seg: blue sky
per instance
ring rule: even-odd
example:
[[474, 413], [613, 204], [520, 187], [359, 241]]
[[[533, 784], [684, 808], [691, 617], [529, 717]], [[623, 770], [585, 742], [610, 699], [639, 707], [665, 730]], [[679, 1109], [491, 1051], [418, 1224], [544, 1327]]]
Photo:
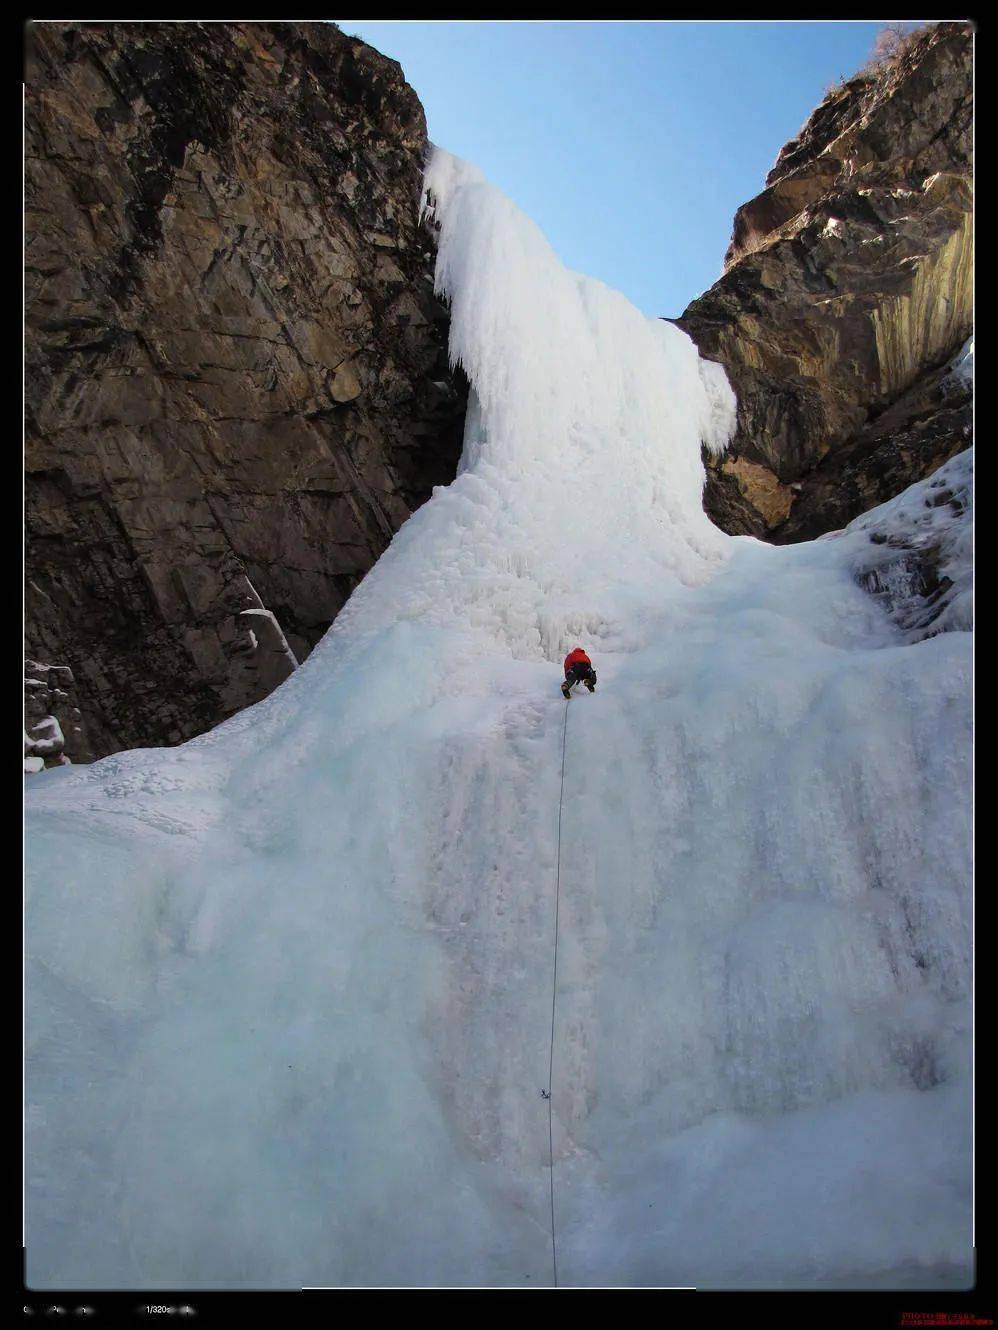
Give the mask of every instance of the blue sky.
[[782, 23], [368, 21], [337, 19], [344, 32], [360, 37], [399, 62], [425, 107], [431, 140], [477, 165], [539, 224], [564, 262], [619, 289], [648, 314], [675, 317], [719, 276], [736, 206], [758, 193], [781, 146], [797, 132], [830, 83], [853, 74], [867, 59], [882, 22]]

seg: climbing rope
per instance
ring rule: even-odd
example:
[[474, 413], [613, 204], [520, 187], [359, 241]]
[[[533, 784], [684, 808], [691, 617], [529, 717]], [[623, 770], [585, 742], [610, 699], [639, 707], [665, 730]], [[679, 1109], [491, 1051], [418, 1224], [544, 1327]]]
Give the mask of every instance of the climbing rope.
[[563, 737], [558, 823], [555, 915], [550, 1044], [548, 1090], [550, 1202], [553, 1276], [554, 1287], [558, 1287], [554, 1186], [553, 1127], [553, 1064], [556, 1004], [560, 893], [561, 839], [567, 735], [568, 708], [566, 704]]

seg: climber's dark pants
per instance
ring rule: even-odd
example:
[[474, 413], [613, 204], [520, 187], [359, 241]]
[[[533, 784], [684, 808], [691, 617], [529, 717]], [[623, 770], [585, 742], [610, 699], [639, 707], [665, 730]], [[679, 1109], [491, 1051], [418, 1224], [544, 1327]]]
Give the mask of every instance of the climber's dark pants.
[[595, 684], [595, 673], [590, 665], [583, 662], [577, 662], [566, 670], [566, 681], [570, 687], [582, 682], [590, 677]]

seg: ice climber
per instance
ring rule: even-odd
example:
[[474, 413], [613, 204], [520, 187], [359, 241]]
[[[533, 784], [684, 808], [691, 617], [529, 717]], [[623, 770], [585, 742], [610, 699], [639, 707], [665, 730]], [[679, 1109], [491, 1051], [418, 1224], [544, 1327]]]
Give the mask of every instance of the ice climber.
[[590, 692], [594, 691], [597, 678], [590, 659], [584, 650], [580, 647], [576, 647], [566, 657], [564, 663], [565, 681], [562, 685], [562, 692], [566, 699], [570, 697], [571, 688], [578, 683], [584, 683]]

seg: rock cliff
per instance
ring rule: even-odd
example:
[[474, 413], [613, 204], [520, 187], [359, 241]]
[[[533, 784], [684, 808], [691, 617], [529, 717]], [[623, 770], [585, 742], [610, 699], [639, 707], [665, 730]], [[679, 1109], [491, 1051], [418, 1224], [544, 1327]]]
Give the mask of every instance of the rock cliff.
[[972, 332], [972, 32], [965, 23], [943, 22], [914, 33], [894, 52], [830, 93], [778, 158], [762, 193], [738, 210], [722, 278], [677, 320], [709, 358], [723, 362], [739, 398], [739, 428], [729, 455], [710, 466], [704, 506], [723, 528], [779, 540], [808, 538], [837, 527], [924, 476], [969, 443], [970, 389], [933, 397], [948, 364]]
[[29, 29], [26, 129], [27, 409], [27, 656], [71, 673], [79, 721], [65, 735], [64, 755], [76, 761], [130, 747], [180, 742], [266, 695], [315, 645], [351, 591], [414, 508], [453, 476], [461, 446], [466, 386], [446, 365], [447, 315], [432, 292], [433, 238], [418, 222], [426, 132], [423, 110], [397, 64], [327, 23], [89, 24], [60, 21]]

